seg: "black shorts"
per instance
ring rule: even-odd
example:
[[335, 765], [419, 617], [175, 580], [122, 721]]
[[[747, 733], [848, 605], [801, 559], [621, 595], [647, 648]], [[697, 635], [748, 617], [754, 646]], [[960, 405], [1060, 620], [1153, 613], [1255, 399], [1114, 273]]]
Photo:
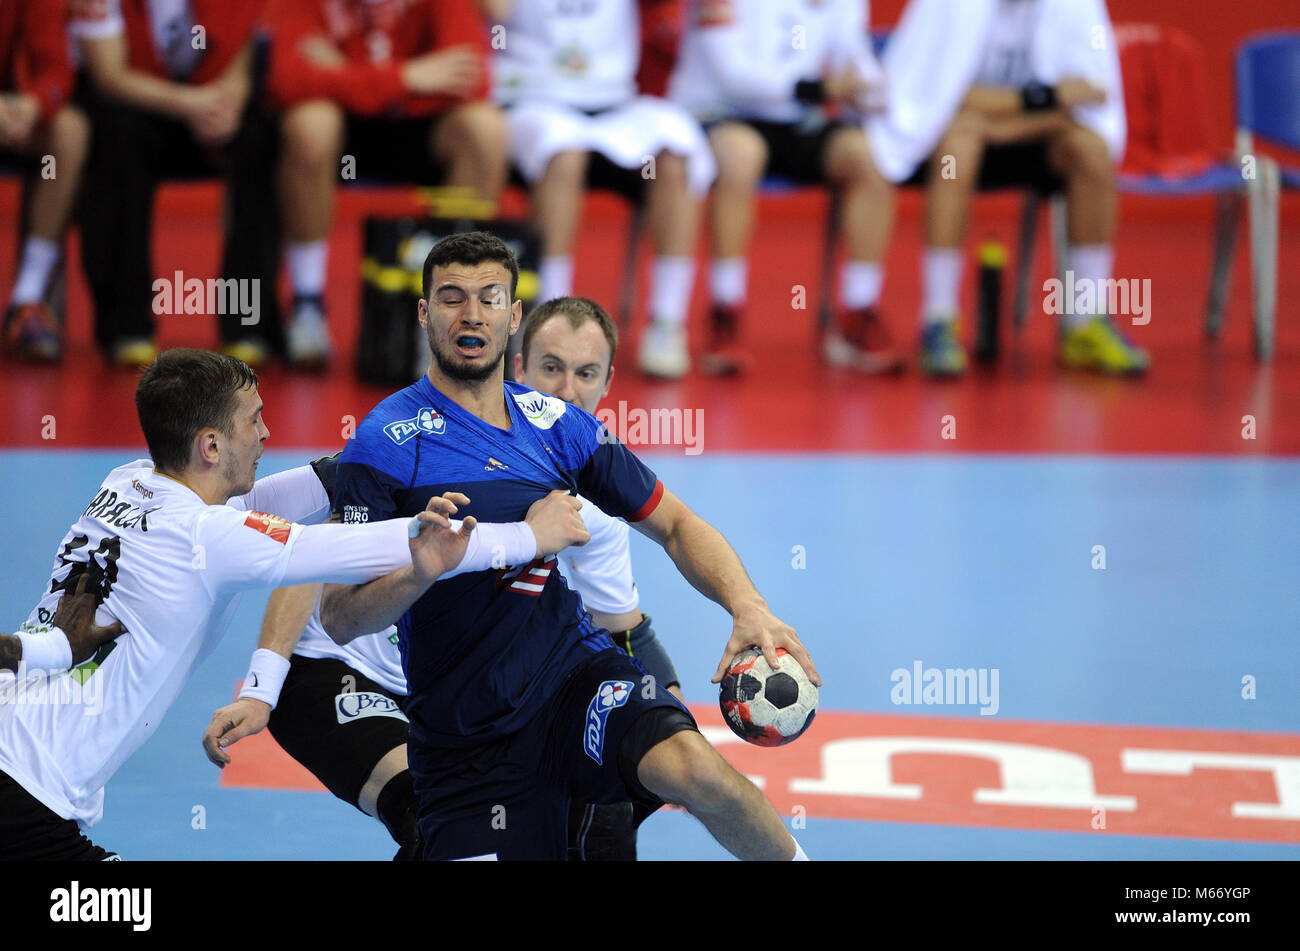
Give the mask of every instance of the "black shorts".
[[424, 859], [499, 858], [563, 861], [567, 855], [569, 803], [574, 800], [585, 803], [633, 802], [651, 810], [663, 803], [637, 780], [636, 766], [650, 748], [680, 731], [697, 729], [693, 718], [669, 691], [643, 689], [644, 668], [617, 648], [608, 648], [581, 664], [525, 727], [514, 734], [469, 749], [411, 747], [409, 756], [420, 802], [420, 830], [425, 843]]
[[416, 118], [384, 118], [347, 114], [345, 118], [344, 156], [355, 158], [355, 178], [363, 180], [378, 180], [405, 184], [440, 185], [446, 173], [445, 165], [433, 157], [432, 146], [434, 132], [443, 114]]
[[629, 630], [610, 633], [615, 645], [640, 662], [654, 679], [658, 686], [665, 689], [680, 685], [680, 679], [673, 663], [666, 649], [658, 639], [651, 625], [651, 616], [643, 615], [641, 622]]
[[849, 127], [848, 123], [827, 118], [819, 112], [813, 112], [806, 120], [796, 123], [783, 123], [741, 118], [731, 118], [705, 124], [706, 132], [723, 123], [734, 122], [746, 125], [758, 132], [767, 146], [768, 156], [765, 174], [805, 184], [824, 184], [828, 181], [825, 166], [825, 154], [830, 138], [841, 129]]
[[290, 661], [290, 670], [268, 724], [271, 734], [284, 750], [320, 780], [337, 797], [357, 807], [358, 795], [377, 763], [392, 750], [406, 744], [409, 724], [402, 710], [406, 698], [394, 694], [339, 659], [309, 658], [294, 654]]
[[76, 821], [63, 819], [29, 793], [7, 774], [0, 772], [0, 861], [106, 861], [119, 860], [119, 856], [96, 845], [85, 837]]
[[[1064, 182], [1048, 163], [1046, 144], [1042, 140], [1009, 144], [987, 146], [983, 153], [977, 185], [977, 191], [993, 191], [1016, 187], [1028, 187], [1045, 196], [1064, 188]], [[901, 184], [924, 186], [928, 180], [930, 163], [936, 160], [933, 156], [918, 167], [911, 177]]]

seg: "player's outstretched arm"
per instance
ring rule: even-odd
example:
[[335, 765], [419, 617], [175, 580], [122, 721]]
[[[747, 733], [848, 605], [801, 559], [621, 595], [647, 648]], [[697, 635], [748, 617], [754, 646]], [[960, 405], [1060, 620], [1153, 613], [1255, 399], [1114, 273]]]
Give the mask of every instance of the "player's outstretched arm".
[[776, 648], [784, 648], [798, 661], [813, 682], [820, 686], [821, 681], [810, 656], [791, 627], [775, 616], [754, 586], [735, 551], [718, 531], [693, 512], [674, 494], [666, 490], [658, 506], [649, 516], [632, 525], [662, 546], [683, 576], [701, 593], [725, 608], [733, 617], [733, 631], [712, 681], [719, 682], [737, 654], [753, 646], [759, 646], [773, 668], [779, 666]]
[[[73, 590], [62, 595], [52, 621], [52, 627], [62, 632], [62, 637], [52, 631], [41, 635], [22, 635], [0, 634], [0, 668], [17, 672], [19, 663], [25, 659], [27, 668], [65, 669], [88, 660], [100, 646], [126, 633], [120, 621], [104, 627], [95, 624], [95, 611], [99, 604], [94, 571], [84, 571]], [[26, 643], [34, 646], [24, 657]]]
[[231, 761], [225, 750], [243, 737], [260, 732], [268, 723], [289, 668], [289, 660], [319, 601], [323, 584], [307, 584], [277, 589], [271, 595], [265, 612], [258, 643], [239, 697], [236, 701], [216, 711], [202, 738], [203, 748], [210, 761], [222, 768]]

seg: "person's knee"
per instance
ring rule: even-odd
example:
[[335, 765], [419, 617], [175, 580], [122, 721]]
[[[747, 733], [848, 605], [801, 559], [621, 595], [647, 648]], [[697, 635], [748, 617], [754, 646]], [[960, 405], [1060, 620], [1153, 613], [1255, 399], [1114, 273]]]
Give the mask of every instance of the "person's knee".
[[768, 157], [766, 144], [758, 133], [751, 128], [737, 123], [728, 123], [714, 130], [710, 137], [710, 142], [718, 168], [717, 186], [721, 187], [756, 189], [762, 177]]
[[1086, 127], [1072, 124], [1067, 130], [1053, 140], [1049, 148], [1049, 161], [1058, 173], [1068, 176], [1080, 176], [1099, 181], [1108, 181], [1113, 177], [1114, 171], [1107, 145], [1101, 137]]
[[579, 192], [584, 186], [589, 157], [587, 151], [569, 150], [557, 153], [549, 160], [542, 181], [549, 185], [563, 187]]
[[452, 109], [439, 124], [434, 143], [435, 154], [445, 159], [452, 158], [466, 150], [482, 161], [490, 160], [504, 164], [508, 139], [508, 129], [504, 113], [500, 108], [490, 102], [474, 102]]
[[318, 169], [326, 165], [333, 165], [338, 159], [342, 146], [343, 120], [342, 110], [333, 101], [317, 100], [298, 105], [288, 110], [282, 120], [282, 133], [285, 161], [298, 169]]
[[866, 136], [859, 128], [842, 130], [830, 140], [825, 151], [824, 166], [828, 178], [841, 184], [862, 185], [877, 188], [887, 188], [888, 184], [876, 168]]
[[48, 132], [48, 146], [50, 151], [65, 168], [79, 169], [84, 162], [89, 146], [91, 131], [89, 119], [81, 109], [73, 105], [66, 105], [57, 111], [50, 121]]

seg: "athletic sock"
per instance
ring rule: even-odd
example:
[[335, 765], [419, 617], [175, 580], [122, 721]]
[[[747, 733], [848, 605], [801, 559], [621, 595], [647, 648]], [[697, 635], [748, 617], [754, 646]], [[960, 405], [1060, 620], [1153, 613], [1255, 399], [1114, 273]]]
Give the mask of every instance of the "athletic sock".
[[742, 257], [715, 259], [710, 264], [710, 290], [713, 304], [726, 307], [737, 307], [745, 303], [748, 277], [748, 261]]
[[309, 242], [289, 242], [285, 247], [293, 295], [297, 297], [320, 297], [323, 293], [325, 284], [328, 247], [326, 240], [320, 240]]
[[1073, 272], [1075, 287], [1082, 280], [1092, 281], [1095, 305], [1090, 313], [1074, 313], [1074, 306], [1066, 306], [1064, 317], [1067, 327], [1072, 328], [1082, 325], [1105, 310], [1105, 296], [1103, 292], [1112, 274], [1113, 248], [1109, 244], [1073, 245], [1068, 250], [1069, 269]]
[[686, 322], [694, 276], [694, 257], [659, 255], [653, 261], [651, 285], [650, 316], [654, 320], [680, 326]]
[[412, 776], [408, 768], [392, 777], [379, 793], [376, 802], [377, 817], [385, 826], [396, 843], [404, 849], [420, 841], [417, 819], [417, 800], [414, 792]]
[[841, 306], [847, 310], [860, 310], [874, 306], [878, 303], [883, 282], [883, 268], [879, 262], [855, 260], [848, 260], [842, 264], [840, 272], [839, 298]]
[[35, 303], [41, 299], [47, 286], [51, 274], [60, 257], [60, 248], [58, 244], [36, 236], [29, 236], [24, 243], [18, 275], [11, 297], [11, 304], [16, 305]]
[[954, 319], [958, 311], [958, 304], [963, 265], [963, 253], [961, 248], [926, 247], [923, 257], [923, 301], [922, 316], [926, 326]]
[[571, 296], [573, 287], [574, 263], [571, 255], [552, 255], [542, 257], [539, 264], [539, 278], [540, 286], [539, 303], [557, 298]]

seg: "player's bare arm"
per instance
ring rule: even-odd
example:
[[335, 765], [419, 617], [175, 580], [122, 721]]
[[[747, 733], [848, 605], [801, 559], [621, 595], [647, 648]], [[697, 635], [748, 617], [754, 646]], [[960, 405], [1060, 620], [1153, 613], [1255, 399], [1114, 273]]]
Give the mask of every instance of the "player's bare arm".
[[[92, 580], [95, 573], [88, 571], [83, 573], [72, 592], [66, 592], [60, 600], [51, 625], [62, 630], [70, 646], [73, 665], [82, 663], [90, 658], [99, 647], [125, 633], [125, 629], [119, 621], [107, 626], [95, 624], [95, 611], [99, 603]], [[0, 633], [0, 668], [16, 672], [23, 655], [23, 641], [16, 635]]]
[[[430, 500], [429, 508], [417, 517], [435, 530], [422, 531], [419, 538], [412, 540], [412, 565], [363, 585], [326, 585], [321, 604], [321, 622], [326, 632], [337, 643], [344, 644], [356, 637], [379, 631], [396, 622], [438, 577], [457, 566], [464, 556], [471, 531], [475, 522], [472, 517], [466, 519], [460, 533], [453, 530], [450, 519], [460, 505], [469, 505], [469, 499], [462, 494], [450, 492]], [[590, 538], [578, 514], [581, 504], [578, 499], [556, 489], [529, 507], [525, 520], [536, 541], [535, 556], [549, 557], [572, 544], [585, 544]]]
[[810, 656], [793, 629], [774, 615], [749, 578], [738, 555], [722, 535], [666, 489], [662, 499], [652, 514], [633, 526], [663, 547], [683, 576], [700, 592], [726, 609], [733, 617], [733, 631], [712, 681], [719, 682], [738, 653], [752, 646], [759, 646], [771, 665], [778, 665], [777, 648], [785, 648], [799, 662], [813, 682], [820, 686], [821, 681]]
[[[323, 584], [313, 583], [276, 589], [268, 601], [258, 641], [258, 649], [271, 651], [288, 661], [309, 621], [321, 596]], [[232, 703], [217, 710], [202, 737], [203, 748], [210, 761], [222, 768], [231, 761], [226, 749], [242, 738], [259, 732], [267, 726], [272, 710], [271, 704], [261, 699], [242, 696]]]

